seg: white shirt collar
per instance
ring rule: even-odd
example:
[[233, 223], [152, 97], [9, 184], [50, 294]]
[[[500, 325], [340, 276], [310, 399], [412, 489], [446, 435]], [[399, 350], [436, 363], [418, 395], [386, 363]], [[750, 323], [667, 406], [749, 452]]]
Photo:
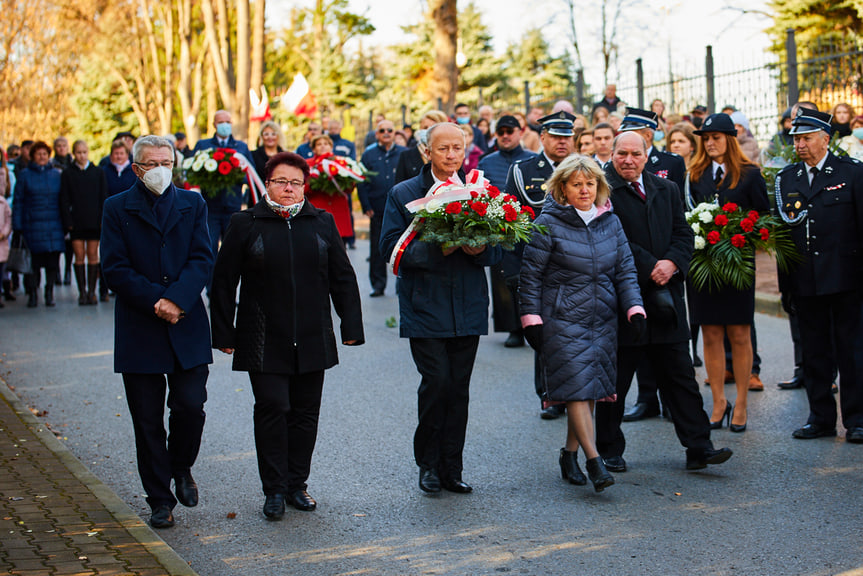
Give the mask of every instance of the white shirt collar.
[[721, 164], [714, 161], [712, 163], [712, 170], [713, 178], [715, 179], [717, 172], [717, 171], [720, 167], [722, 170], [723, 175], [727, 174], [727, 170], [723, 162], [722, 164]]

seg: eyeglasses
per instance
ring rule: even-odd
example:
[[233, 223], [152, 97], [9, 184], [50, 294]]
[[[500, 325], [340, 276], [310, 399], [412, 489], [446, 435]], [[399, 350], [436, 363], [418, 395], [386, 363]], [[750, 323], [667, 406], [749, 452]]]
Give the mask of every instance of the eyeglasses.
[[496, 131], [497, 136], [498, 135], [510, 135], [514, 133], [514, 129], [512, 128], [501, 128]]
[[279, 190], [284, 190], [288, 188], [298, 189], [304, 187], [304, 181], [300, 180], [290, 180], [279, 179], [275, 180], [269, 180], [268, 185], [272, 186]]
[[173, 161], [168, 161], [158, 162], [153, 161], [145, 163], [135, 163], [147, 170], [153, 169], [160, 166], [167, 168], [172, 168], [174, 163]]
[[378, 133], [393, 133], [394, 131], [395, 130], [390, 128], [386, 129], [382, 128], [383, 129], [378, 129]]

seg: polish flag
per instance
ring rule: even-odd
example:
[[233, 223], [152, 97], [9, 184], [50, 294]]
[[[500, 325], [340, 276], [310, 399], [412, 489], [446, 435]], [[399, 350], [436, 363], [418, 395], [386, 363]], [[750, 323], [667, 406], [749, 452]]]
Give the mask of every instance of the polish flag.
[[292, 84], [288, 90], [281, 98], [281, 105], [283, 109], [297, 116], [305, 116], [309, 118], [313, 118], [317, 111], [317, 104], [315, 98], [309, 89], [309, 84], [302, 73], [297, 73], [294, 78]]

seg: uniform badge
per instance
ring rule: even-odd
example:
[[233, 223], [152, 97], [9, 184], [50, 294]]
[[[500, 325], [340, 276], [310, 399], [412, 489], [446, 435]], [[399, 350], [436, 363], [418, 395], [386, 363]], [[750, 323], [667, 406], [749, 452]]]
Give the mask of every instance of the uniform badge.
[[540, 160], [537, 164], [537, 165], [539, 168], [543, 168], [545, 165], [545, 164], [544, 160]]
[[545, 191], [546, 189], [546, 184], [542, 184], [540, 187], [541, 190]]
[[824, 168], [824, 173], [830, 175], [828, 174], [832, 174], [833, 170], [834, 169], [830, 166], [828, 166]]
[[799, 201], [795, 202], [794, 207], [796, 209], [800, 209], [802, 204], [800, 203], [802, 202]]
[[787, 215], [789, 215], [789, 218], [794, 219], [795, 217], [795, 213], [793, 212], [791, 212]]
[[651, 158], [651, 162], [654, 164], [656, 164], [659, 162], [659, 158], [656, 156], [652, 156]]
[[799, 169], [797, 173], [797, 176], [800, 177], [803, 175], [803, 170], [801, 169]]

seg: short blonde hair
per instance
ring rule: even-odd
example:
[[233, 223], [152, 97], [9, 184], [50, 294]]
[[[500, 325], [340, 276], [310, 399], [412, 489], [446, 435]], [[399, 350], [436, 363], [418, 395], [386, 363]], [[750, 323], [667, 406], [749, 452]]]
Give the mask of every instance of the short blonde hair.
[[565, 185], [575, 173], [582, 173], [588, 178], [597, 180], [597, 193], [594, 205], [599, 206], [605, 205], [610, 196], [610, 189], [603, 170], [592, 158], [578, 154], [573, 154], [562, 161], [555, 170], [548, 182], [548, 192], [558, 203], [563, 205], [567, 204], [565, 189]]
[[444, 123], [448, 121], [448, 119], [445, 113], [439, 110], [431, 110], [424, 113], [420, 120], [427, 119], [432, 120], [435, 124], [440, 123]]

